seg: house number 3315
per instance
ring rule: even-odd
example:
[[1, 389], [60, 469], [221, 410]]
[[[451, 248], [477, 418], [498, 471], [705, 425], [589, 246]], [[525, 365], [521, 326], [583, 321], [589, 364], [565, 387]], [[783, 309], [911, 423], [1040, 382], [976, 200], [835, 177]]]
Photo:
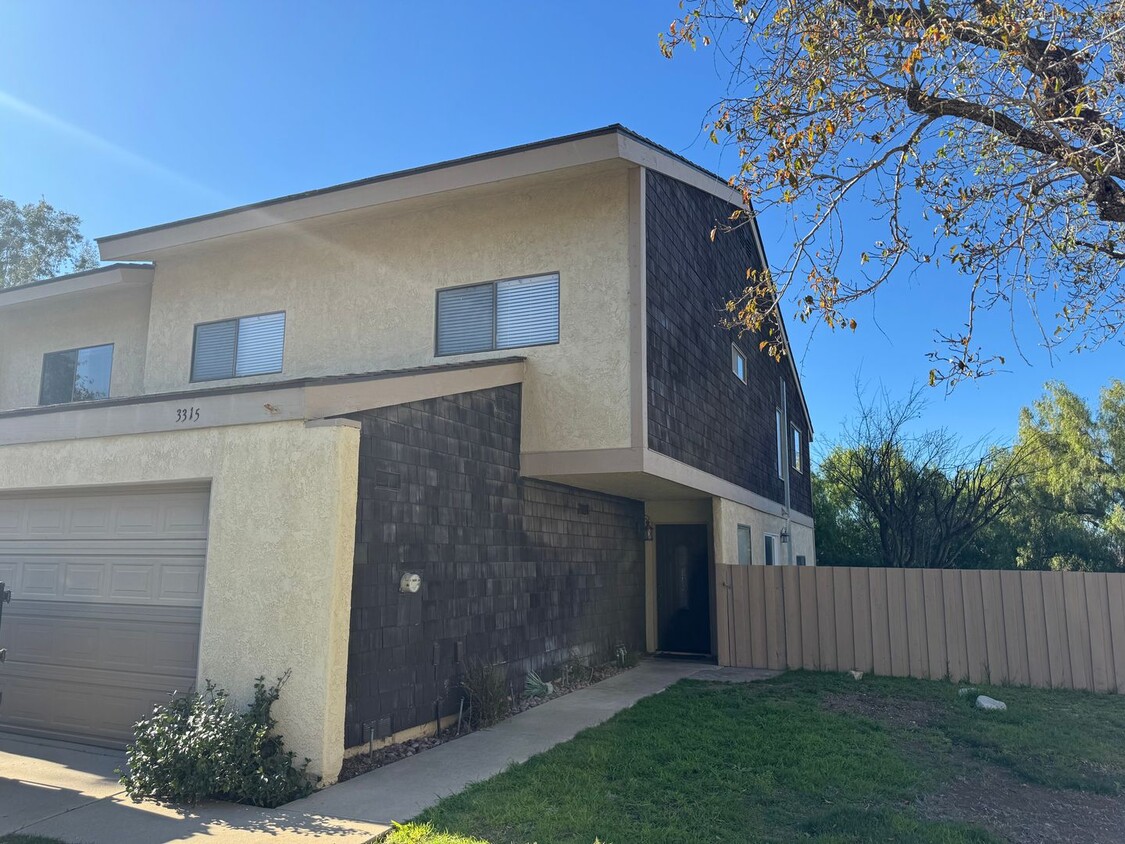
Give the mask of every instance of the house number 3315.
[[199, 421], [200, 415], [200, 408], [194, 407], [182, 407], [176, 409], [176, 421], [179, 423]]

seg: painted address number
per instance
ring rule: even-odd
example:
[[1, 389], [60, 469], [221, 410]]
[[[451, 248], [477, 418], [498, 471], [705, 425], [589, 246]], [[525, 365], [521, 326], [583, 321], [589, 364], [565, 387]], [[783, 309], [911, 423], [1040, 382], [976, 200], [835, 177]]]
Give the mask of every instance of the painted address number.
[[199, 421], [200, 415], [200, 411], [199, 407], [191, 406], [193, 407], [182, 407], [176, 409], [176, 421], [179, 423]]

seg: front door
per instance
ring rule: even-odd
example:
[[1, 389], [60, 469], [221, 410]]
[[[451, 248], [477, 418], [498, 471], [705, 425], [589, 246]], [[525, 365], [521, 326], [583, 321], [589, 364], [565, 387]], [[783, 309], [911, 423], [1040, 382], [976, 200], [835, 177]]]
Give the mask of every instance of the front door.
[[708, 573], [708, 529], [706, 525], [657, 525], [656, 530], [656, 552], [658, 623], [658, 649], [665, 652], [691, 654], [710, 654], [710, 593]]

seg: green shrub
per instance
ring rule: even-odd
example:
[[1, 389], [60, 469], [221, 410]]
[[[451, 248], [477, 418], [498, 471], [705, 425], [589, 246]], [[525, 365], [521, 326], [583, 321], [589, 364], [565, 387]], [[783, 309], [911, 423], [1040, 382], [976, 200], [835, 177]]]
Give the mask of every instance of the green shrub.
[[206, 680], [206, 691], [174, 696], [168, 703], [155, 707], [152, 717], [136, 723], [134, 743], [127, 748], [127, 772], [118, 771], [122, 785], [133, 801], [148, 798], [192, 805], [206, 799], [219, 799], [272, 808], [309, 794], [314, 786], [307, 772], [308, 758], [299, 766], [294, 764], [295, 754], [284, 750], [282, 737], [273, 732], [276, 722], [270, 713], [273, 705], [288, 674], [267, 688], [264, 677], [256, 678], [254, 700], [241, 714], [231, 707], [227, 691]]
[[506, 675], [500, 666], [476, 662], [470, 664], [461, 682], [462, 687], [468, 699], [470, 709], [469, 716], [471, 725], [475, 728], [490, 726], [509, 715], [511, 710]]

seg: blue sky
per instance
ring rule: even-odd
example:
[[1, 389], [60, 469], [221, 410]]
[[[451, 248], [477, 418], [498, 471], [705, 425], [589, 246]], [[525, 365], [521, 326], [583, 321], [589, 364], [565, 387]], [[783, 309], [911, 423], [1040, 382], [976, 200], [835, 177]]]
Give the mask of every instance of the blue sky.
[[[41, 197], [82, 217], [87, 235], [99, 236], [394, 170], [619, 122], [726, 176], [736, 163], [704, 139], [699, 127], [726, 86], [726, 76], [708, 49], [667, 61], [658, 53], [656, 37], [678, 10], [674, 0], [579, 1], [551, 4], [500, 1], [476, 6], [377, 3], [183, 2], [62, 3], [40, 0], [0, 4], [0, 194], [24, 203]], [[900, 279], [854, 313], [861, 326], [857, 335], [834, 335], [789, 322], [819, 445], [828, 445], [854, 407], [855, 381], [901, 393], [927, 377], [935, 327], [956, 328], [963, 318], [965, 284], [952, 273], [933, 269]], [[1089, 397], [1123, 368], [1122, 346], [1113, 343], [1096, 352], [1050, 359], [1028, 339], [1029, 365], [1017, 359], [1004, 313], [990, 320], [984, 335], [1009, 357], [1008, 371], [946, 394], [933, 390], [926, 424], [959, 430], [969, 439], [1013, 436], [1019, 408], [1034, 399], [1047, 379], [1061, 379]], [[782, 219], [760, 219], [767, 250], [781, 257], [787, 240]], [[857, 239], [869, 230], [862, 206], [850, 209]]]

